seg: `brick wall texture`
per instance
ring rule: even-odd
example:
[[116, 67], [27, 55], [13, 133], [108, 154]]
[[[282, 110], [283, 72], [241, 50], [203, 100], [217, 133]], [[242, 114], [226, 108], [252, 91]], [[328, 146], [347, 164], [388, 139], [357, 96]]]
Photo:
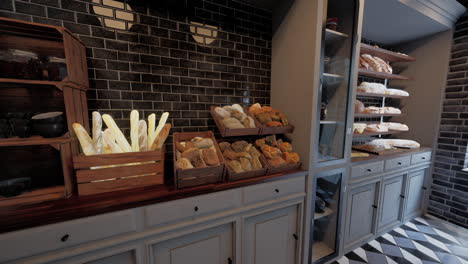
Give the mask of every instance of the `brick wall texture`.
[[66, 27], [81, 39], [87, 48], [90, 83], [88, 95], [89, 109], [111, 114], [128, 135], [130, 109], [140, 110], [140, 117], [145, 118], [154, 111], [159, 117], [164, 110], [170, 112], [170, 121], [174, 127], [173, 131], [192, 131], [215, 130], [209, 111], [211, 105], [239, 103], [249, 105], [257, 102], [268, 105], [270, 98], [271, 40], [271, 12], [231, 0], [160, 0], [156, 1], [124, 0], [0, 0], [0, 16]]
[[462, 169], [468, 167], [467, 156], [468, 132], [468, 16], [464, 15], [457, 23], [456, 26], [451, 54], [450, 66], [447, 81], [447, 85], [443, 102], [443, 108], [434, 166], [433, 178], [428, 208], [430, 214], [461, 226], [468, 228], [468, 172], [463, 172]]

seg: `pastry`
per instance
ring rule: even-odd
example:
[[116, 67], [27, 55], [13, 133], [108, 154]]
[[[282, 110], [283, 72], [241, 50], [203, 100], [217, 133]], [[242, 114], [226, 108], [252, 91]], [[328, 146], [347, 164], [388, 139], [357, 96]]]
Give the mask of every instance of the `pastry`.
[[267, 144], [271, 146], [276, 147], [278, 146], [278, 143], [276, 139], [276, 135], [272, 135], [265, 138], [266, 145]]
[[361, 68], [370, 69], [370, 65], [361, 57], [359, 58], [360, 60], [360, 64]]
[[380, 65], [382, 68], [383, 72], [385, 72], [391, 74], [392, 74], [393, 70], [391, 66], [383, 60], [381, 58], [374, 56], [373, 55], [373, 59], [377, 61]]
[[236, 154], [238, 153], [234, 152], [230, 147], [229, 149], [227, 149], [223, 152], [223, 156], [227, 158], [228, 159], [233, 160], [237, 159], [237, 155]]
[[399, 123], [391, 122], [385, 122], [387, 123], [382, 123], [382, 125], [387, 127], [389, 130], [400, 131], [409, 131], [409, 129], [407, 125]]
[[175, 142], [175, 145], [178, 151], [182, 153], [183, 152], [188, 149], [185, 147], [186, 143], [184, 142]]
[[272, 119], [269, 113], [265, 112], [262, 112], [258, 114], [257, 113], [256, 117], [260, 123], [265, 124], [269, 122], [272, 122]]
[[231, 149], [231, 143], [227, 142], [220, 142], [219, 145], [221, 151], [223, 152], [227, 149]]
[[299, 162], [300, 160], [299, 155], [297, 153], [291, 152], [284, 152], [283, 154], [283, 158], [286, 162], [287, 163], [291, 164], [295, 164]]
[[163, 128], [156, 138], [153, 144], [150, 149], [153, 150], [158, 150], [163, 148], [164, 143], [169, 135], [170, 130], [171, 128], [171, 124], [165, 124]]
[[231, 113], [231, 112], [234, 108], [231, 106], [223, 106], [222, 108], [228, 112]]
[[369, 106], [371, 107], [366, 107], [363, 112], [364, 113], [373, 114], [377, 114], [381, 113], [382, 109], [379, 107]]
[[245, 149], [247, 145], [248, 147], [249, 143], [245, 141], [237, 141], [231, 144], [231, 148], [236, 152], [243, 152]]
[[283, 166], [287, 164], [285, 160], [279, 157], [277, 158], [269, 159], [268, 162], [272, 167], [279, 167]]
[[261, 110], [265, 112], [269, 112], [273, 111], [273, 108], [269, 106], [262, 106], [261, 108], [263, 109]]
[[385, 92], [385, 94], [390, 95], [404, 96], [407, 97], [409, 96], [409, 93], [405, 91], [397, 89], [386, 89]]
[[252, 158], [252, 157], [249, 153], [245, 152], [239, 152], [241, 153], [236, 153], [236, 157], [241, 158], [245, 158], [251, 160]]
[[233, 104], [232, 106], [233, 110], [236, 110], [242, 113], [244, 113], [244, 109], [238, 104]]
[[362, 56], [361, 54], [361, 58], [363, 58], [365, 62], [367, 62], [369, 65], [369, 69], [378, 72], [382, 72], [382, 66], [381, 68], [380, 63], [375, 60], [372, 55], [367, 54], [363, 54]]
[[241, 164], [243, 170], [246, 171], [251, 171], [252, 169], [252, 165], [249, 159], [245, 158], [240, 158], [239, 160]]
[[400, 114], [402, 113], [400, 109], [393, 107], [383, 107], [381, 113], [384, 112], [382, 113], [389, 114]]
[[213, 147], [214, 146], [214, 142], [209, 138], [195, 138], [197, 139], [192, 139], [193, 146], [200, 149], [209, 148]]
[[225, 127], [229, 128], [230, 129], [234, 129], [245, 128], [245, 127], [238, 119], [230, 117], [230, 118], [223, 119], [222, 121]]
[[180, 169], [184, 170], [185, 169], [189, 169], [194, 168], [190, 161], [188, 159], [184, 158], [179, 158], [175, 163], [175, 165], [176, 169]]
[[196, 148], [192, 148], [185, 151], [181, 154], [181, 158], [185, 158], [189, 160], [193, 166], [197, 168], [203, 167], [207, 166], [206, 165], [201, 156], [200, 150]]
[[361, 83], [357, 90], [359, 92], [371, 93], [384, 94], [387, 89], [385, 85], [380, 83], [361, 82]]
[[254, 128], [256, 127], [255, 122], [253, 118], [249, 116], [247, 116], [247, 118], [242, 121], [243, 125], [247, 128]]
[[99, 112], [94, 111], [92, 114], [92, 125], [93, 127], [92, 132], [93, 146], [96, 152], [96, 154], [101, 154], [102, 152], [102, 118]]
[[201, 150], [202, 154], [202, 157], [205, 163], [209, 166], [215, 166], [220, 164], [216, 151], [212, 148], [206, 148]]
[[235, 109], [231, 111], [231, 116], [237, 119], [242, 122], [247, 118], [247, 115], [245, 113], [241, 112], [236, 109]]
[[250, 152], [250, 149], [254, 146], [252, 144], [248, 144], [244, 149], [245, 152]]
[[133, 152], [138, 152], [140, 151], [139, 146], [139, 114], [137, 110], [132, 110], [130, 114], [130, 134], [131, 144], [131, 148]]
[[367, 127], [367, 124], [363, 123], [354, 123], [353, 126], [353, 133], [360, 134], [362, 134]]
[[262, 111], [261, 106], [260, 104], [256, 103], [249, 107], [249, 110], [248, 110], [250, 114], [254, 115]]
[[280, 113], [279, 116], [280, 116], [280, 120], [284, 127], [285, 126], [289, 126], [289, 121], [284, 113]]
[[291, 144], [287, 142], [282, 142], [278, 144], [281, 151], [284, 152], [292, 152], [293, 149]]
[[272, 121], [265, 124], [267, 127], [282, 127], [283, 125], [283, 124], [277, 121]]
[[231, 117], [231, 114], [227, 111], [224, 109], [220, 107], [217, 107], [214, 109], [217, 115], [222, 119], [228, 118]]
[[265, 145], [261, 148], [263, 154], [264, 154], [267, 158], [272, 159], [276, 158], [281, 157], [281, 153], [280, 149], [273, 147]]
[[265, 144], [265, 139], [257, 139], [255, 142], [255, 146], [259, 147], [259, 148], [263, 147], [266, 143]]
[[235, 173], [239, 173], [244, 172], [244, 171], [240, 162], [236, 160], [232, 160], [227, 163], [227, 164], [230, 169]]
[[376, 149], [390, 149], [393, 147], [414, 148], [419, 148], [420, 144], [415, 141], [411, 140], [395, 139], [375, 139], [365, 145], [371, 148]]
[[361, 101], [357, 100], [355, 102], [355, 113], [363, 113], [365, 110], [365, 106]]
[[369, 124], [365, 129], [365, 131], [372, 132], [388, 132], [388, 127], [380, 124]]

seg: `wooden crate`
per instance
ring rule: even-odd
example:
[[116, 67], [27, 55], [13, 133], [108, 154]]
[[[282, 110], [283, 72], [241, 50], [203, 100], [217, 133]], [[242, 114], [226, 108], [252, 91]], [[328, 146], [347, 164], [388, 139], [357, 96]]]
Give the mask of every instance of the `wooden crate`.
[[215, 145], [215, 146], [220, 164], [219, 166], [212, 166], [201, 168], [185, 169], [187, 170], [176, 169], [174, 164], [174, 185], [176, 189], [196, 186], [223, 182], [223, 180], [225, 165], [224, 159], [221, 151], [211, 130], [206, 132], [197, 132], [175, 133], [173, 135], [173, 160], [175, 165], [176, 159], [176, 152], [177, 154], [176, 142], [185, 141], [190, 140], [196, 137], [211, 138]]
[[[256, 128], [248, 128], [232, 129], [225, 127], [221, 119], [216, 113], [214, 109], [216, 108], [215, 106], [211, 106], [210, 112], [211, 112], [212, 117], [214, 120], [216, 125], [222, 136], [223, 137], [248, 136], [246, 135], [259, 135], [261, 127], [260, 129], [261, 124], [254, 118], [253, 118], [256, 124]], [[245, 110], [245, 113], [250, 116], [247, 110]]]
[[271, 175], [275, 174], [286, 173], [286, 172], [298, 169], [301, 167], [302, 163], [300, 162], [296, 164], [287, 164], [283, 166], [277, 167], [272, 167], [265, 158], [268, 168], [267, 171], [267, 175]]
[[289, 125], [285, 127], [268, 127], [264, 125], [260, 124], [261, 128], [260, 133], [260, 135], [265, 135], [278, 134], [282, 134], [293, 133], [295, 128], [293, 125]]
[[78, 193], [80, 196], [96, 194], [129, 189], [164, 184], [164, 150], [155, 150], [157, 151], [135, 152], [86, 156], [82, 154], [74, 156], [73, 160], [73, 164], [76, 174], [78, 189]]

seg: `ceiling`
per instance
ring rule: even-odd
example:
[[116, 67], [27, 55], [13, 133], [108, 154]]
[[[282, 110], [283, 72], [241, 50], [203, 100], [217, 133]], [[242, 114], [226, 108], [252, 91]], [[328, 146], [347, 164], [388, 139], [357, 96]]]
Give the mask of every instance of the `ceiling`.
[[[451, 0], [446, 0], [439, 2], [439, 6], [429, 3], [421, 4], [420, 0], [372, 0], [366, 2], [364, 10], [364, 19], [362, 37], [387, 45], [392, 45], [417, 39], [440, 32], [445, 31], [451, 28], [455, 19], [459, 16], [460, 12], [464, 12], [463, 7], [456, 2]], [[432, 0], [436, 2], [441, 0]], [[431, 8], [427, 7], [431, 4]]]

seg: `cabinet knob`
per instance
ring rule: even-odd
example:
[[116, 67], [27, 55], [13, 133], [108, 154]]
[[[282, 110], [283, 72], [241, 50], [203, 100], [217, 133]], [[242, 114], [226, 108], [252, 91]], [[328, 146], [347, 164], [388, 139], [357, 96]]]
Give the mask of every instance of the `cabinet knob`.
[[372, 172], [372, 169], [367, 169], [368, 172]]
[[232, 258], [229, 257], [228, 260], [228, 264], [232, 264], [233, 263]]
[[294, 239], [297, 241], [298, 239], [298, 235], [297, 234], [293, 234]]
[[406, 197], [404, 195], [400, 195], [400, 198], [404, 199]]
[[69, 238], [69, 234], [64, 234], [66, 235], [62, 236], [61, 240], [62, 242], [66, 242]]
[[398, 162], [398, 165], [402, 165], [402, 163], [400, 162]]
[[278, 193], [279, 193], [279, 189], [275, 189], [275, 192]]
[[198, 206], [195, 206], [194, 209], [195, 213], [196, 212], [199, 210]]
[[424, 160], [427, 158], [425, 157], [420, 158], [423, 160]]
[[378, 208], [377, 205], [372, 205], [373, 208], [376, 209]]

